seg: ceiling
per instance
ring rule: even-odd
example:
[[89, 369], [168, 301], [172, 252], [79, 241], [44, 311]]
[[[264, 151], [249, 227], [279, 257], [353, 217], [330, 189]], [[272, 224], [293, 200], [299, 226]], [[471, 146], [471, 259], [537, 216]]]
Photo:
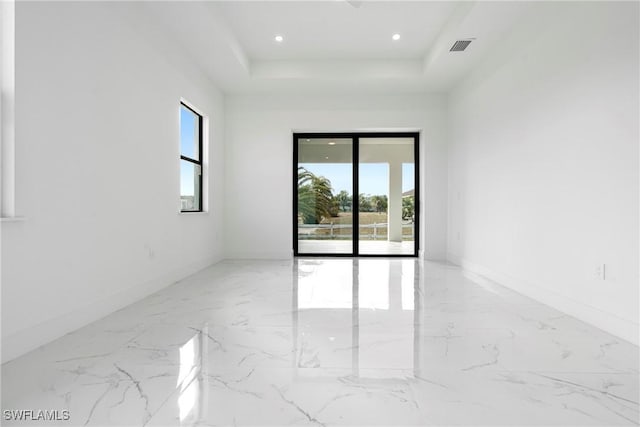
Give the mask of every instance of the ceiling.
[[[160, 33], [167, 37], [226, 94], [276, 93], [405, 93], [446, 92], [477, 65], [506, 34], [526, 15], [532, 3], [521, 1], [478, 2], [468, 1], [355, 1], [337, 0], [315, 1], [217, 1], [201, 2], [177, 1], [136, 3], [145, 20], [154, 22]], [[449, 52], [450, 48], [457, 39], [474, 39], [465, 52]], [[284, 39], [280, 44], [273, 39], [280, 34]], [[401, 34], [398, 41], [391, 40], [394, 33]]]
[[[455, 7], [455, 2], [394, 2], [392, 8], [389, 2], [373, 2], [363, 3], [357, 8], [344, 1], [264, 2], [221, 2], [212, 4], [222, 15], [250, 58], [257, 60], [317, 60], [418, 59], [422, 57], [436, 38]], [[281, 43], [275, 42], [274, 37], [278, 33], [286, 39]], [[397, 41], [391, 40], [394, 33], [401, 34], [401, 39]]]

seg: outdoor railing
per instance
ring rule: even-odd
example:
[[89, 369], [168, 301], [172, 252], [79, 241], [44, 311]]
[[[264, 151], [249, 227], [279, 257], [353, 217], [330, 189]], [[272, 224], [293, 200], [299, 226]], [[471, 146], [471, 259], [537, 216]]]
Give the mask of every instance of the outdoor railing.
[[[342, 233], [341, 230], [350, 229], [354, 228], [352, 224], [336, 224], [331, 223], [327, 224], [298, 224], [298, 237], [300, 240], [309, 239], [328, 239], [332, 240], [341, 239], [351, 240], [352, 236], [352, 232]], [[387, 238], [388, 223], [374, 223], [374, 224], [359, 225], [360, 230], [359, 239], [370, 239], [375, 240]], [[414, 222], [402, 223], [403, 233], [403, 239], [413, 239], [414, 234]], [[410, 228], [410, 234], [405, 234], [404, 230]], [[324, 230], [320, 233], [317, 233], [318, 230]], [[367, 230], [372, 230], [368, 233], [366, 233]], [[366, 229], [363, 235], [363, 229]]]

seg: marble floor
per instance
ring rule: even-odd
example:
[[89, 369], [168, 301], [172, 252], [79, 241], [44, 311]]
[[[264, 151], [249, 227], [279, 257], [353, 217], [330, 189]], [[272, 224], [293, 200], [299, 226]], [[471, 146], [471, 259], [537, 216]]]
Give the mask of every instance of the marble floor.
[[[177, 426], [200, 425], [510, 425], [637, 425], [639, 421], [639, 348], [550, 308], [452, 266], [409, 259], [300, 259], [296, 261], [222, 262], [107, 317], [2, 366], [2, 404], [4, 425], [86, 425]], [[69, 420], [28, 422], [6, 421], [6, 410], [68, 410]]]

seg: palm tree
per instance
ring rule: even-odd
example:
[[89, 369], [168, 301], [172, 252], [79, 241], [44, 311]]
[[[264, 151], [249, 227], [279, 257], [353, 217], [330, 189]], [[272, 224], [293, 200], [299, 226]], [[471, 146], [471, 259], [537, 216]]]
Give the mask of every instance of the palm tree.
[[323, 218], [330, 218], [335, 207], [333, 197], [331, 183], [328, 179], [322, 176], [318, 177], [304, 168], [299, 166], [298, 171], [298, 215], [305, 224], [316, 224], [321, 222]]
[[312, 180], [315, 175], [307, 170], [303, 167], [299, 166], [298, 169], [298, 187], [300, 187], [308, 183]]

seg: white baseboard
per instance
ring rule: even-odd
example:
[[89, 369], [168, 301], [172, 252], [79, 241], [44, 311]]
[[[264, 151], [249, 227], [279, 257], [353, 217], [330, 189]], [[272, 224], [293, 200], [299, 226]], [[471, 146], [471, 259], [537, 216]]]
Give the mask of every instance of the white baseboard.
[[265, 252], [256, 251], [248, 252], [237, 252], [227, 253], [224, 259], [227, 260], [291, 260], [293, 257], [293, 251]]
[[118, 310], [136, 302], [198, 271], [219, 261], [219, 258], [206, 258], [139, 285], [93, 302], [64, 315], [53, 318], [39, 324], [18, 331], [2, 339], [2, 363], [5, 363], [67, 334], [102, 318]]
[[420, 250], [419, 253], [419, 258], [429, 261], [447, 261], [447, 257], [446, 253], [442, 252], [430, 252], [428, 253], [424, 250]]
[[639, 346], [640, 327], [638, 323], [620, 317], [612, 313], [607, 312], [551, 291], [539, 285], [501, 273], [459, 257], [448, 252], [448, 260], [453, 263], [472, 273], [482, 276], [490, 280], [567, 314], [629, 342]]

